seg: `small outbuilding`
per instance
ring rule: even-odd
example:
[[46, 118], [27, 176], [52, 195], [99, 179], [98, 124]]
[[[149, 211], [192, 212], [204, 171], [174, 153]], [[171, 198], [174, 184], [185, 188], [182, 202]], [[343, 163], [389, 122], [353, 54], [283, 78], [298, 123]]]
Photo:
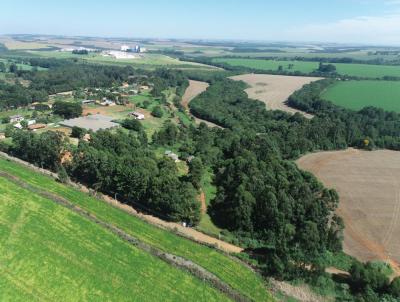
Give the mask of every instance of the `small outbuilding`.
[[144, 114], [134, 111], [136, 112], [132, 112], [127, 115], [134, 117], [132, 118], [134, 118], [138, 120], [144, 120], [145, 118]]

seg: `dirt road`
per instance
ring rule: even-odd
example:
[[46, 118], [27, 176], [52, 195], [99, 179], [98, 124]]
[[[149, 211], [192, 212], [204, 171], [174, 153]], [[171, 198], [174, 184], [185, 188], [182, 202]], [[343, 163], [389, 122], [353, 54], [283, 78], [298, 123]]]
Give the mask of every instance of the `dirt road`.
[[251, 98], [259, 100], [266, 104], [267, 109], [272, 110], [282, 110], [293, 114], [299, 112], [308, 118], [312, 118], [312, 115], [290, 107], [285, 104], [289, 97], [291, 95], [296, 91], [302, 88], [306, 84], [322, 79], [323, 78], [312, 77], [290, 76], [273, 75], [263, 74], [247, 74], [231, 77], [232, 80], [243, 81], [251, 87], [245, 90], [249, 96]]
[[307, 155], [301, 158], [297, 162], [302, 169], [312, 172], [328, 187], [334, 188], [338, 191], [340, 198], [338, 213], [345, 221], [344, 251], [364, 261], [379, 260], [389, 262], [398, 274], [400, 273], [400, 152], [383, 150], [369, 152], [352, 149], [343, 151], [327, 152], [321, 152]]

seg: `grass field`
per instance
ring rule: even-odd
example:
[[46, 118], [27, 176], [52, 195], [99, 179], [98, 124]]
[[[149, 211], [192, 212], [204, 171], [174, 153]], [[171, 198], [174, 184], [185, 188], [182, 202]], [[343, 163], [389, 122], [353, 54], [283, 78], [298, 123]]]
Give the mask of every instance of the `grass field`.
[[137, 301], [174, 301], [178, 300], [198, 301], [198, 297], [203, 297], [204, 301], [212, 300], [217, 301], [229, 299], [194, 277], [169, 265], [158, 259], [124, 242], [98, 225], [59, 205], [22, 188], [0, 176], [0, 300], [5, 301], [78, 301], [90, 300]]
[[148, 224], [137, 218], [132, 216], [121, 210], [110, 206], [72, 188], [64, 186], [45, 176], [35, 173], [30, 170], [19, 165], [0, 158], [0, 169], [17, 176], [28, 183], [59, 195], [67, 199], [71, 202], [92, 213], [101, 220], [109, 222], [142, 241], [161, 249], [193, 261], [213, 273], [225, 282], [245, 295], [256, 301], [271, 301], [271, 297], [267, 290], [261, 277], [239, 262], [213, 249], [200, 245], [169, 232]]
[[378, 107], [390, 111], [400, 112], [400, 82], [390, 81], [342, 81], [335, 84], [327, 89], [322, 95], [323, 98], [343, 107], [356, 110], [362, 109], [363, 107], [370, 106]]
[[[284, 71], [288, 71], [293, 72], [298, 71], [304, 73], [309, 73], [316, 70], [319, 64], [318, 62], [292, 61], [264, 60], [241, 58], [214, 58], [212, 62], [226, 63], [233, 66], [239, 66], [246, 67], [268, 71], [277, 71], [279, 66], [282, 66]], [[400, 67], [396, 66], [375, 65], [361, 64], [356, 64], [334, 63], [337, 69], [337, 73], [341, 75], [374, 78], [380, 78], [387, 76], [400, 77]], [[290, 64], [293, 64], [292, 68], [288, 69]]]

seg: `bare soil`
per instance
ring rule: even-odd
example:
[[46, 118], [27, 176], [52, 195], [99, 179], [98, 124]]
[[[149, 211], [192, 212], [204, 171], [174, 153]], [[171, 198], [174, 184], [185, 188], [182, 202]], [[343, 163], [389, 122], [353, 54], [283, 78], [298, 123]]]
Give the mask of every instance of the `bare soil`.
[[[189, 80], [189, 86], [186, 90], [182, 98], [182, 104], [187, 111], [190, 112], [189, 109], [189, 105], [190, 101], [206, 90], [209, 86], [209, 84], [205, 82], [199, 81]], [[208, 121], [195, 117], [196, 124], [200, 124], [202, 122], [206, 123], [209, 127], [216, 127], [221, 128], [220, 126]]]
[[312, 115], [306, 113], [287, 106], [286, 102], [290, 96], [296, 91], [300, 89], [305, 85], [323, 78], [312, 77], [292, 76], [271, 75], [265, 74], [247, 74], [231, 77], [232, 80], [243, 81], [251, 87], [245, 90], [250, 98], [260, 100], [266, 104], [267, 109], [272, 110], [282, 110], [292, 114], [299, 112], [308, 118], [312, 118]]
[[379, 260], [390, 263], [398, 275], [400, 275], [400, 171], [400, 152], [386, 150], [372, 151], [364, 151], [349, 149], [344, 151], [324, 152], [309, 154], [299, 159], [297, 163], [300, 168], [311, 172], [317, 177], [328, 187], [336, 189], [340, 197], [340, 204], [337, 212], [345, 221], [344, 243], [344, 251], [349, 254], [363, 261]]

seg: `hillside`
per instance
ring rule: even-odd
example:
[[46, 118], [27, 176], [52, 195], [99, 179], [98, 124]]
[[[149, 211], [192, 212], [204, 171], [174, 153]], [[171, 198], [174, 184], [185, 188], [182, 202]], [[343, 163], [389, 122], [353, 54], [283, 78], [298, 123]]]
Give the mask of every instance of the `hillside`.
[[[209, 284], [156, 258], [143, 250], [143, 246], [156, 250], [170, 253], [192, 261], [205, 269], [243, 298], [258, 301], [267, 301], [271, 299], [260, 277], [239, 262], [213, 249], [200, 245], [148, 224], [122, 211], [74, 189], [20, 165], [0, 158], [1, 213], [2, 245], [1, 262], [6, 264], [0, 289], [6, 299], [17, 300], [35, 299], [42, 300], [64, 299], [69, 300], [83, 300], [87, 299], [116, 300], [153, 300], [174, 301], [178, 300], [197, 301], [201, 296], [206, 301], [221, 301], [229, 298]], [[122, 238], [134, 238], [139, 241], [138, 248]], [[126, 237], [116, 236], [115, 229], [120, 230], [116, 233]], [[32, 244], [26, 245], [27, 240]]]

